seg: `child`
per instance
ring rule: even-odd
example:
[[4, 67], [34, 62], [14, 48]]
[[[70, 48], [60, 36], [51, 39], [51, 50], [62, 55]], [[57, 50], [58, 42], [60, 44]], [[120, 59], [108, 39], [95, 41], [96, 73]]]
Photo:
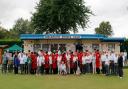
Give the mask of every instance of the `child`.
[[66, 65], [63, 60], [61, 64], [60, 63], [60, 67], [61, 73], [60, 71], [61, 75], [66, 75], [67, 73], [66, 69]]

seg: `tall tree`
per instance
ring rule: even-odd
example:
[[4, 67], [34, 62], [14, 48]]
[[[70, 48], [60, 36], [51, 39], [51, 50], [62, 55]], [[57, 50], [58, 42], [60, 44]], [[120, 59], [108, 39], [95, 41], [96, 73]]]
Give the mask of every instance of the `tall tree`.
[[112, 26], [111, 25], [109, 21], [104, 22], [106, 21], [104, 21], [100, 23], [99, 27], [95, 28], [95, 33], [98, 34], [102, 34], [106, 36], [112, 36], [113, 34]]
[[34, 32], [33, 27], [31, 24], [31, 22], [27, 20], [22, 19], [24, 18], [19, 18], [15, 23], [13, 27], [10, 31], [13, 36], [15, 35], [15, 36], [19, 37], [20, 34], [33, 33]]
[[[0, 27], [0, 39], [8, 38], [10, 35], [9, 36], [9, 31], [1, 26]], [[7, 36], [7, 34], [8, 34], [8, 35]]]
[[78, 32], [78, 26], [83, 28], [83, 29], [87, 27], [87, 24], [89, 20], [89, 16], [93, 14], [92, 13], [89, 7], [85, 6], [84, 0], [40, 0], [39, 4], [37, 4], [36, 11], [37, 12], [33, 13], [32, 22], [34, 27], [36, 31], [36, 33], [63, 33], [61, 34], [69, 33], [71, 31], [75, 33]]

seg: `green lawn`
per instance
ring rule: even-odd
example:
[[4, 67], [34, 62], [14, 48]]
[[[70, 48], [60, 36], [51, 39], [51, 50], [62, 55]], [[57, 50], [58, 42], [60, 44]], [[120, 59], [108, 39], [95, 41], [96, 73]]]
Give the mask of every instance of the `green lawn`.
[[7, 75], [0, 74], [0, 89], [128, 89], [128, 69], [125, 69], [125, 75], [123, 79], [121, 79], [116, 76], [109, 76], [109, 77], [102, 75], [98, 75], [88, 74], [79, 76], [73, 75], [64, 76], [58, 75], [46, 75], [38, 76], [38, 77], [34, 75], [22, 75], [6, 74]]

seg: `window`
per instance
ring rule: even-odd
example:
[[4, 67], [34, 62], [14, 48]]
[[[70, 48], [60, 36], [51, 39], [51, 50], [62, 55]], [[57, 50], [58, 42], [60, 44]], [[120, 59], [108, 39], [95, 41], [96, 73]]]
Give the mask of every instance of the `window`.
[[37, 52], [40, 50], [41, 50], [41, 44], [34, 44], [34, 51]]
[[58, 44], [51, 44], [51, 50], [52, 52], [58, 50]]
[[99, 50], [99, 44], [92, 44], [92, 50], [97, 49], [95, 50]]
[[59, 50], [63, 52], [66, 51], [66, 44], [59, 44]]
[[114, 51], [115, 49], [115, 44], [108, 44], [108, 51]]
[[49, 44], [42, 44], [42, 50], [44, 51], [48, 51], [49, 49]]

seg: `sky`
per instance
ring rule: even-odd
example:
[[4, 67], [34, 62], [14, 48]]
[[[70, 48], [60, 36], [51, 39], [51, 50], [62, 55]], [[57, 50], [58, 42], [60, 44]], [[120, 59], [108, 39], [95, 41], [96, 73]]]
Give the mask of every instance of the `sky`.
[[[82, 33], [88, 34], [92, 34], [94, 33], [94, 29], [99, 26], [99, 24], [103, 21], [109, 21], [112, 26], [114, 33], [114, 37], [128, 37], [128, 0], [85, 0], [85, 5], [90, 7], [90, 8], [95, 15], [90, 17], [90, 22], [88, 23], [89, 27], [84, 29], [84, 31], [80, 29], [79, 33], [81, 34]], [[31, 13], [35, 11], [35, 7], [39, 0], [0, 0], [0, 25], [7, 29], [8, 29], [12, 28], [15, 22], [18, 18], [30, 19], [32, 15]]]

